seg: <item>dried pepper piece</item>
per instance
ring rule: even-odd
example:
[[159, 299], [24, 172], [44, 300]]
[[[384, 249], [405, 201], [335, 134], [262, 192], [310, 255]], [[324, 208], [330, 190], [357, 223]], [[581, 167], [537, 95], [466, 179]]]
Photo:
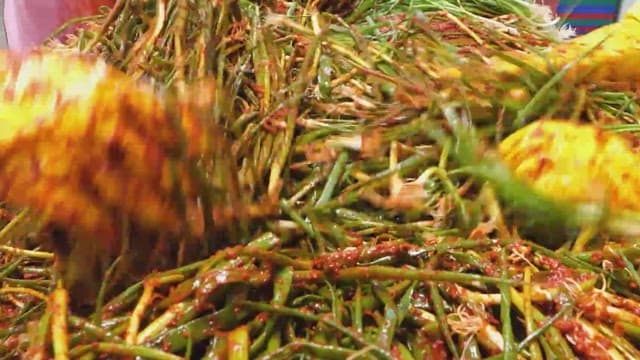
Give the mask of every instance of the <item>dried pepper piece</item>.
[[514, 172], [516, 176], [528, 182], [534, 189], [555, 199], [577, 203], [592, 203], [605, 204], [610, 208], [615, 210], [640, 211], [640, 193], [637, 189], [637, 185], [640, 181], [640, 176], [634, 171], [640, 164], [640, 159], [633, 149], [631, 142], [618, 134], [610, 133], [594, 125], [580, 124], [559, 120], [540, 120], [517, 131], [503, 141], [500, 145], [499, 150], [503, 160]]

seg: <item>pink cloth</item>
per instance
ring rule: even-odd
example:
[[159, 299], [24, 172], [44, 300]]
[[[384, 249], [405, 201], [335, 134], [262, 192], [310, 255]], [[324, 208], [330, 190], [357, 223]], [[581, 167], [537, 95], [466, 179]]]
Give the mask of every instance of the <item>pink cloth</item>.
[[116, 0], [5, 0], [4, 19], [9, 47], [16, 51], [24, 51], [39, 45], [55, 30], [69, 20], [75, 17], [96, 14], [100, 6], [113, 6]]
[[4, 15], [4, 20], [9, 48], [16, 51], [24, 51], [39, 45], [58, 27], [63, 24], [69, 16], [68, 11], [63, 4], [65, 0], [5, 0]]

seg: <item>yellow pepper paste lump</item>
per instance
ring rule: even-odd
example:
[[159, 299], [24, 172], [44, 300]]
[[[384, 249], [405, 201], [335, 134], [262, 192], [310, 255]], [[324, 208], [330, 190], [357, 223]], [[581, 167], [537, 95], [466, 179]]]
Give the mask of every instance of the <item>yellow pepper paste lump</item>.
[[505, 164], [514, 171], [515, 176], [529, 183], [534, 189], [555, 199], [575, 203], [601, 203], [614, 210], [640, 211], [640, 191], [637, 186], [640, 181], [640, 175], [633, 171], [640, 166], [640, 159], [633, 149], [632, 142], [618, 134], [608, 132], [597, 126], [589, 124], [580, 124], [559, 120], [540, 120], [520, 129], [504, 140], [499, 147], [499, 152]]
[[[34, 52], [23, 57], [0, 52], [0, 197], [15, 206], [28, 207], [46, 215], [51, 221], [85, 236], [94, 236], [104, 240], [115, 252], [121, 233], [117, 222], [124, 214], [141, 227], [161, 229], [169, 233], [179, 233], [185, 225], [174, 197], [176, 184], [187, 201], [188, 222], [194, 233], [202, 233], [203, 220], [196, 200], [200, 190], [188, 167], [205, 155], [220, 150], [222, 139], [202, 124], [188, 105], [177, 100], [175, 117], [169, 109], [169, 103], [152, 85], [133, 80], [100, 60], [88, 57]], [[181, 133], [190, 140], [181, 154]]]

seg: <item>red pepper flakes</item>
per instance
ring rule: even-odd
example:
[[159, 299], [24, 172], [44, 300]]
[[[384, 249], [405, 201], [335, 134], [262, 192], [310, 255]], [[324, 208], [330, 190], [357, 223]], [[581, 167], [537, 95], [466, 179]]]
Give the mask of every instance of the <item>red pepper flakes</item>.
[[431, 343], [430, 343], [432, 359], [435, 360], [445, 360], [449, 359], [444, 342], [443, 340], [437, 340]]
[[588, 331], [577, 320], [559, 320], [554, 323], [554, 325], [569, 341], [578, 355], [581, 355], [580, 359], [591, 360], [601, 360], [610, 359], [611, 357], [607, 351], [609, 349], [613, 346], [610, 340], [600, 334], [590, 335]]
[[596, 264], [601, 262], [604, 258], [602, 251], [598, 250], [596, 251], [594, 251], [591, 255], [591, 262]]

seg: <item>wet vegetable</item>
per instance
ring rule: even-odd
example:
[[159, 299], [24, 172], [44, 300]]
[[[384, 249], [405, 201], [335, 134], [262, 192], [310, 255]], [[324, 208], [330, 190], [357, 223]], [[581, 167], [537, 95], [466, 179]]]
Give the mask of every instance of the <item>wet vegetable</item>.
[[[336, 2], [119, 0], [113, 8], [74, 22], [81, 25], [71, 36], [46, 42], [45, 50], [21, 57], [5, 53], [0, 73], [2, 118], [0, 180], [19, 179], [0, 210], [0, 353], [7, 358], [66, 358], [343, 359], [506, 358], [510, 359], [639, 358], [638, 219], [629, 213], [612, 216], [615, 209], [633, 210], [633, 187], [622, 176], [634, 163], [633, 149], [639, 109], [633, 81], [573, 83], [575, 62], [556, 72], [521, 63], [514, 49], [530, 60], [538, 49], [561, 48], [563, 34], [532, 1], [437, 0]], [[627, 195], [609, 198], [591, 190], [594, 179]], [[586, 211], [577, 200], [608, 204], [610, 212]], [[494, 65], [495, 55], [517, 68], [513, 77]], [[567, 172], [576, 161], [596, 158], [596, 163]], [[105, 256], [95, 273], [87, 266], [96, 254]], [[536, 174], [540, 158], [558, 165]], [[82, 277], [90, 279], [82, 292], [72, 282]], [[22, 97], [12, 96], [23, 84], [29, 84]], [[570, 178], [567, 187], [554, 179]]]

